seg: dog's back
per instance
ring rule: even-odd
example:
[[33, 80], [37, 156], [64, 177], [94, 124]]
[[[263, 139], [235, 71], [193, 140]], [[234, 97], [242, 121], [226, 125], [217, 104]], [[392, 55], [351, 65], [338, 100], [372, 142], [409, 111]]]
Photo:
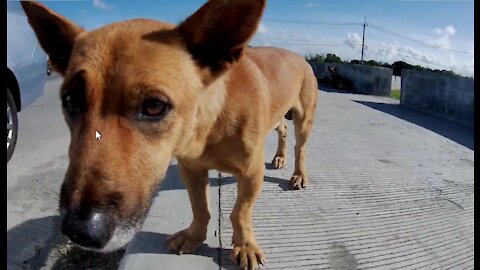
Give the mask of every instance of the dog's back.
[[[231, 69], [226, 75], [225, 98], [222, 111], [210, 132], [204, 153], [198, 160], [202, 160], [202, 166], [210, 165], [221, 171], [233, 173], [245, 170], [246, 161], [235, 160], [237, 155], [242, 158], [247, 157], [246, 153], [263, 152], [263, 146], [266, 135], [274, 128], [279, 134], [279, 149], [275, 158], [284, 160], [286, 152], [285, 148], [286, 128], [283, 117], [293, 120], [295, 131], [296, 146], [297, 172], [302, 175], [307, 175], [303, 166], [303, 159], [305, 143], [312, 126], [316, 108], [318, 88], [316, 78], [311, 67], [301, 56], [283, 49], [268, 47], [246, 48], [242, 58]], [[231, 152], [239, 154], [232, 157]], [[282, 164], [273, 166], [279, 168]], [[210, 103], [216, 103], [210, 99]]]
[[251, 107], [255, 103], [260, 103], [258, 105], [265, 115], [268, 115], [269, 124], [265, 125], [271, 129], [285, 114], [290, 114], [290, 120], [293, 109], [303, 114], [305, 107], [312, 107], [316, 101], [317, 93], [317, 83], [316, 78], [310, 65], [299, 55], [281, 48], [269, 47], [255, 47], [245, 49], [244, 55], [237, 67], [232, 69], [229, 79], [242, 85], [237, 90], [229, 87], [228, 91], [240, 91], [250, 93], [249, 97], [254, 97], [256, 99], [244, 105]]

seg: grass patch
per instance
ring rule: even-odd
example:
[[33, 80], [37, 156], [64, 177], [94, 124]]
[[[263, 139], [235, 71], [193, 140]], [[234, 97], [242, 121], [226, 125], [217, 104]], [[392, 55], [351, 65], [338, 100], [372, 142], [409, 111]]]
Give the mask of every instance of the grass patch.
[[390, 97], [395, 99], [400, 100], [400, 89], [392, 89], [391, 92]]

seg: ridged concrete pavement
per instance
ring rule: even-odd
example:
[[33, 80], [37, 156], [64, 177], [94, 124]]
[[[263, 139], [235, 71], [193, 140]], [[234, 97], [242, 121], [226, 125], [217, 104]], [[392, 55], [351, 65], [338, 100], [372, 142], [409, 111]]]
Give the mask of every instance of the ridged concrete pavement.
[[[278, 171], [267, 170], [264, 186], [254, 211], [254, 228], [258, 242], [266, 254], [267, 262], [265, 269], [458, 269], [473, 268], [473, 181], [473, 152], [430, 131], [357, 102], [396, 103], [390, 99], [321, 92], [317, 117], [307, 148], [307, 165], [310, 175], [311, 183], [307, 189], [299, 191], [284, 190], [293, 169], [293, 127], [289, 125], [288, 149], [290, 153], [286, 168]], [[232, 232], [228, 217], [236, 195], [236, 189], [234, 184], [221, 186], [222, 243], [229, 243]], [[273, 132], [267, 140], [267, 158], [274, 157], [276, 137]], [[228, 251], [224, 251], [223, 261], [228, 263]], [[224, 179], [228, 184], [232, 179]]]
[[[343, 94], [320, 91], [317, 115], [312, 133], [308, 142], [306, 166], [310, 175], [310, 185], [303, 191], [288, 190], [288, 181], [293, 171], [293, 127], [289, 122], [287, 165], [281, 170], [267, 170], [264, 185], [253, 212], [255, 234], [259, 244], [267, 256], [267, 262], [263, 269], [474, 269], [474, 205], [474, 151], [468, 147], [473, 144], [473, 130], [399, 106], [397, 101], [387, 98]], [[148, 246], [149, 237], [137, 238], [130, 247], [120, 269], [145, 269], [149, 266], [158, 269], [233, 269], [228, 257], [232, 233], [229, 217], [236, 195], [236, 187], [233, 177], [212, 180], [212, 210], [217, 213], [209, 230], [209, 247], [203, 247], [196, 255], [180, 256], [154, 253], [138, 246], [139, 241]], [[163, 206], [153, 206], [145, 228], [168, 234], [184, 228], [189, 223], [188, 200], [184, 189], [173, 203], [159, 194], [158, 200], [164, 201]], [[273, 131], [266, 140], [266, 163], [270, 162], [276, 148], [276, 135]], [[166, 218], [180, 216], [183, 224], [174, 225], [167, 220], [157, 221], [155, 229], [149, 225], [158, 216]], [[416, 119], [424, 119], [420, 127]], [[447, 134], [444, 130], [454, 130]]]

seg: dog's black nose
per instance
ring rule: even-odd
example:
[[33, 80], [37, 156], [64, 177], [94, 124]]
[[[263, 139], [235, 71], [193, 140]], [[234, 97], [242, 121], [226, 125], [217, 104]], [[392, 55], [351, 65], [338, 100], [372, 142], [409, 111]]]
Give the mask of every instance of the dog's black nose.
[[85, 212], [75, 211], [68, 211], [64, 216], [62, 222], [62, 233], [70, 238], [74, 243], [83, 247], [97, 249], [103, 248], [111, 238], [112, 235], [115, 228], [113, 219], [110, 215], [93, 210]]

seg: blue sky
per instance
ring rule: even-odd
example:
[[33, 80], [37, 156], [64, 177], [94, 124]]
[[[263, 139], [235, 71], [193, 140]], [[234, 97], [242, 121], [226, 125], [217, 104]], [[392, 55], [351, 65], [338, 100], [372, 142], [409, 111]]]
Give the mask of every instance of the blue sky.
[[[266, 45], [282, 47], [304, 54], [313, 53], [335, 53], [343, 59], [360, 59], [361, 51], [362, 25], [343, 25], [329, 24], [338, 22], [361, 23], [366, 15], [368, 24], [365, 37], [365, 58], [391, 63], [400, 60], [433, 68], [453, 70], [464, 75], [473, 75], [474, 0], [269, 0], [260, 26], [251, 44], [256, 45]], [[143, 17], [177, 23], [181, 21], [202, 5], [205, 1], [193, 0], [83, 0], [75, 1], [42, 1], [43, 3], [87, 29], [93, 29], [112, 22], [133, 18]], [[311, 24], [312, 21], [323, 22]]]

